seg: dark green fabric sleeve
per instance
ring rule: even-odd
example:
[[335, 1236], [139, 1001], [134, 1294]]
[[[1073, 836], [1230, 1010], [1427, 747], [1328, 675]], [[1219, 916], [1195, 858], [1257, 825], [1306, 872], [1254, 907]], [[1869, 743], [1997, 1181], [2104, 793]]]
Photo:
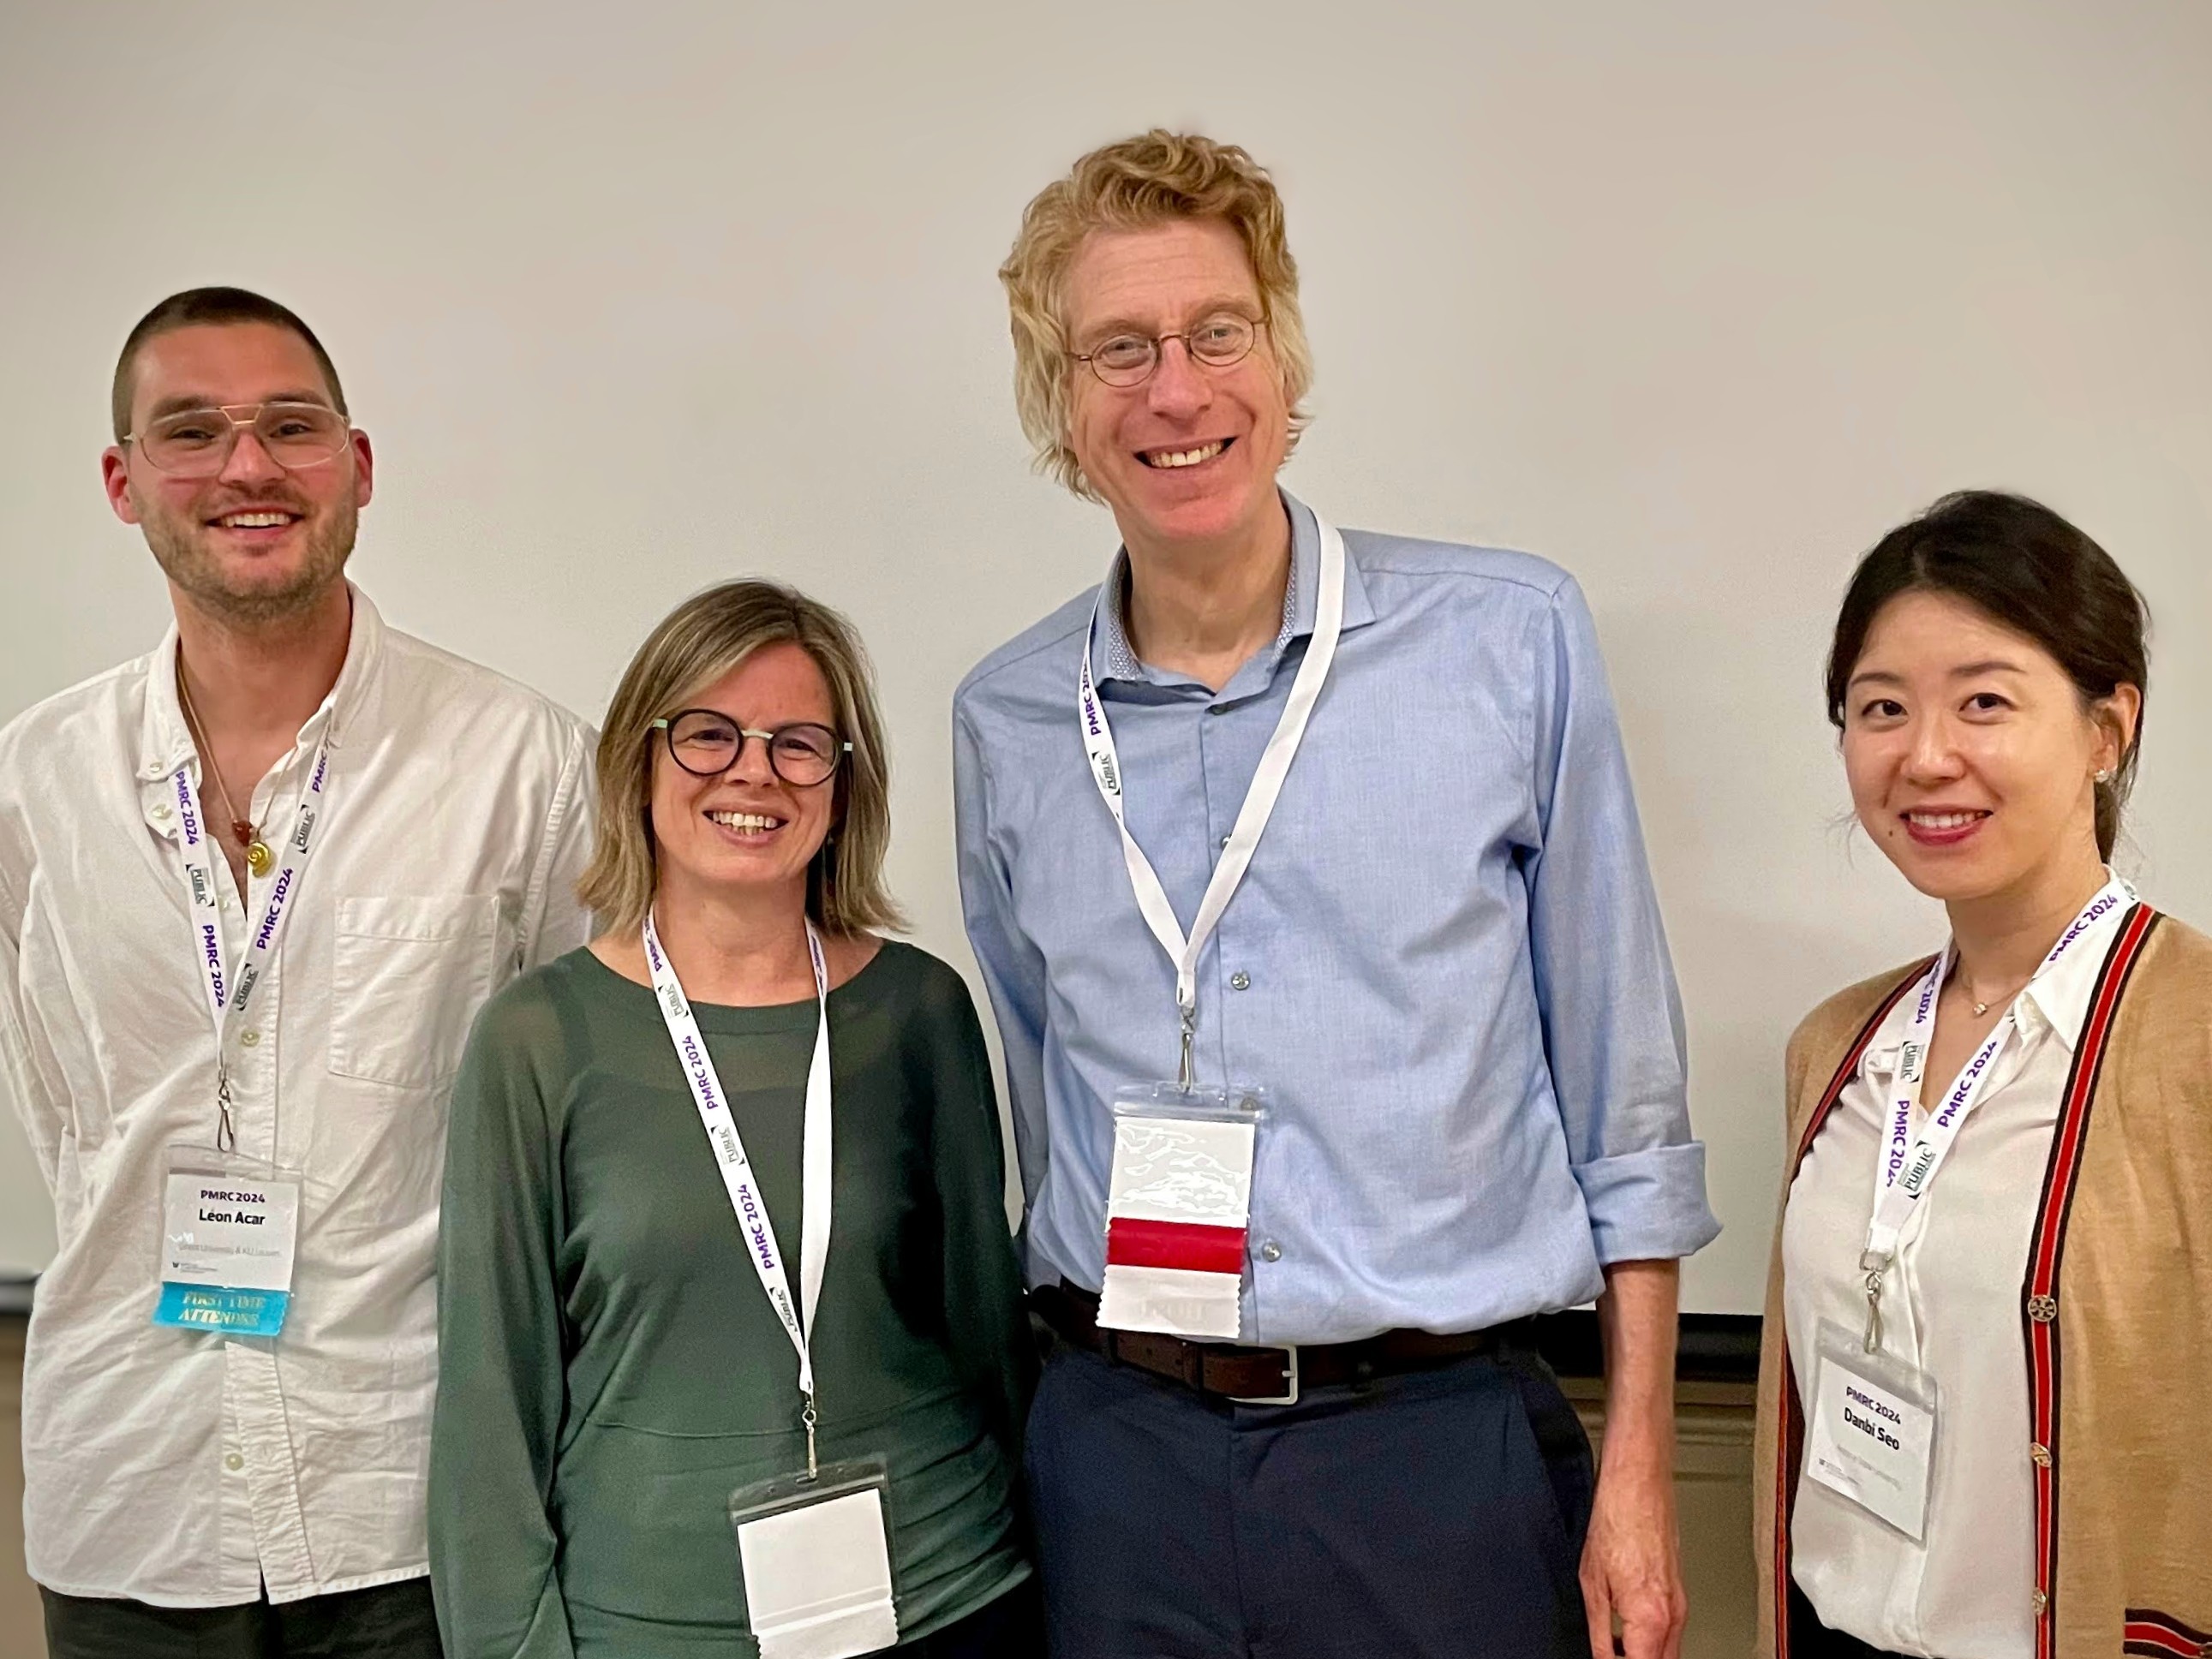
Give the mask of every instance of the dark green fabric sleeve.
[[951, 969], [939, 963], [929, 992], [932, 1018], [919, 1023], [930, 1035], [933, 1050], [928, 1072], [933, 1089], [932, 1153], [943, 1224], [945, 1312], [951, 1355], [975, 1398], [986, 1406], [989, 1428], [1013, 1471], [1020, 1468], [1022, 1431], [1036, 1377], [1035, 1351], [1024, 1309], [1023, 1283], [1005, 1208], [1006, 1161], [998, 1109], [984, 1038], [966, 984]]
[[554, 1264], [565, 1227], [560, 1157], [562, 1107], [569, 1076], [558, 995], [542, 970], [514, 983], [484, 1007], [473, 1029], [453, 1094], [438, 1257], [441, 1367], [433, 1428], [428, 1501], [429, 1561], [447, 1659], [573, 1659], [570, 1629], [557, 1571], [557, 1540], [547, 1509], [566, 1403], [562, 1301]]

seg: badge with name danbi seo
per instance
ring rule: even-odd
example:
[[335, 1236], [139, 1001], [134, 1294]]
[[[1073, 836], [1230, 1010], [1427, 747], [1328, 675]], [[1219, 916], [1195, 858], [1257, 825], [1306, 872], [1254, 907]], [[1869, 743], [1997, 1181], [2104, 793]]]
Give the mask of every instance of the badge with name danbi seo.
[[165, 1187], [160, 1293], [153, 1319], [159, 1325], [233, 1335], [267, 1337], [277, 1335], [288, 1311], [295, 1257], [301, 1187], [297, 1174], [196, 1147], [172, 1149]]
[[1935, 1379], [1885, 1354], [1865, 1352], [1863, 1341], [1838, 1326], [1822, 1322], [1804, 1472], [1816, 1482], [1854, 1503], [1917, 1543], [1923, 1539], [1937, 1413]]

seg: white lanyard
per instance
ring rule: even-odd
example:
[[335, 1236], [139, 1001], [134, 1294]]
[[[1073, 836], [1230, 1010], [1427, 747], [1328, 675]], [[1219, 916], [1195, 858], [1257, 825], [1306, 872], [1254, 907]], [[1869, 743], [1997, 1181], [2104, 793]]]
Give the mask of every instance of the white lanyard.
[[216, 866], [205, 827], [202, 823], [189, 761], [172, 775], [179, 827], [179, 847], [189, 915], [195, 932], [194, 952], [216, 1041], [218, 1071], [217, 1150], [234, 1152], [235, 1138], [228, 1075], [228, 1033], [238, 1018], [245, 1013], [254, 992], [276, 957], [308, 862], [322, 838], [327, 817], [326, 805], [330, 743], [327, 735], [318, 744], [291, 830], [282, 843], [283, 860], [269, 888], [260, 921], [246, 938], [242, 963], [232, 977], [222, 945]]
[[797, 1353], [810, 1480], [817, 1474], [815, 1384], [809, 1339], [820, 1297], [832, 1220], [832, 1103], [826, 967], [818, 937], [810, 920], [805, 931], [817, 998], [818, 1022], [806, 1087], [802, 1135], [802, 1213], [799, 1303], [793, 1304], [787, 1267], [763, 1197], [696, 1018], [659, 942], [649, 909], [643, 925], [643, 946], [664, 1019], [717, 1161], [722, 1181], [761, 1285]]
[[[1936, 1005], [1955, 956], [1954, 940], [1924, 975], [1917, 989], [1891, 1095], [1887, 1133], [1874, 1169], [1874, 1204], [1861, 1262], [1869, 1307], [1865, 1350], [1872, 1353], [1881, 1346], [1879, 1304], [1883, 1273], [1894, 1259], [1903, 1230], [1942, 1167], [2017, 1026], [2009, 1010], [1959, 1073], [1942, 1103], [1913, 1133]], [[2031, 986], [2047, 974], [2096, 922], [2136, 898], [2129, 884], [2113, 876], [2069, 925], [2027, 983]]]
[[1140, 912], [1176, 968], [1177, 1006], [1181, 1019], [1181, 1085], [1187, 1091], [1194, 1085], [1195, 975], [1199, 957], [1249, 867], [1293, 761], [1335, 653], [1342, 623], [1346, 553], [1340, 533], [1317, 519], [1321, 538], [1320, 582], [1314, 631], [1275, 730], [1268, 740], [1219, 860], [1212, 872], [1188, 936], [1185, 936], [1156, 871], [1126, 826], [1121, 770], [1104, 707], [1097, 694], [1090, 659], [1099, 608], [1106, 603], [1107, 589], [1102, 586], [1086, 637], [1079, 676], [1079, 715], [1094, 781], [1119, 830], [1125, 862]]

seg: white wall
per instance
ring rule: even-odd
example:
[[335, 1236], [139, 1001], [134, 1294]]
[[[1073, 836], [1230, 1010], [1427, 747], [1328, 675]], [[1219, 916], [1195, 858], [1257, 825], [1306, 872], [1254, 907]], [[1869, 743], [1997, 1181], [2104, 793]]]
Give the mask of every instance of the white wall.
[[[2199, 1], [1774, 5], [1764, 0], [1273, 7], [635, 3], [432, 4], [343, 9], [9, 6], [0, 28], [0, 720], [155, 639], [164, 599], [143, 544], [107, 516], [96, 482], [109, 367], [128, 324], [173, 289], [234, 281], [291, 302], [325, 335], [383, 463], [355, 569], [394, 623], [532, 681], [593, 717], [648, 624], [687, 591], [739, 571], [788, 576], [853, 612], [877, 651], [896, 744], [897, 882], [928, 945], [964, 962], [951, 870], [946, 696], [974, 658], [1097, 574], [1114, 542], [1109, 520], [1025, 474], [996, 268], [1029, 195], [1091, 143], [1158, 122], [1238, 139], [1274, 167], [1286, 195], [1319, 371], [1316, 422], [1287, 481], [1342, 523], [1530, 547], [1579, 574], [1604, 632], [1691, 1019], [1695, 1114], [1728, 1234], [1689, 1267], [1691, 1307], [1756, 1307], [1779, 1161], [1778, 1054], [1790, 1024], [1825, 991], [1936, 942], [1939, 920], [1838, 817], [1846, 799], [1820, 703], [1820, 653], [1850, 562], [1886, 528], [1948, 488], [1994, 483], [2037, 493], [2100, 537], [2149, 593], [2160, 629], [2131, 868], [2168, 908], [2212, 923], [2203, 825], [2212, 814], [2206, 550], [2212, 526], [2212, 10]], [[0, 1263], [37, 1264], [52, 1238], [35, 1172], [13, 1140], [0, 1154]]]

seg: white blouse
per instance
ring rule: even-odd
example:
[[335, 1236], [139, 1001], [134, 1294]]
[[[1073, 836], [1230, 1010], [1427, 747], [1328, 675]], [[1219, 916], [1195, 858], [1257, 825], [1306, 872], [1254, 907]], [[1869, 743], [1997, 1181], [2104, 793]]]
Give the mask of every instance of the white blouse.
[[[1884, 1352], [1934, 1376], [1940, 1399], [1923, 1544], [1915, 1544], [1816, 1480], [1802, 1478], [1791, 1519], [1792, 1576], [1825, 1624], [1881, 1650], [1934, 1659], [2033, 1659], [2033, 1470], [2021, 1304], [2032, 1234], [2061, 1098], [2099, 971], [2126, 908], [2110, 912], [2014, 1005], [2015, 1032], [1940, 1173], [1907, 1222], [1881, 1297]], [[1820, 1322], [1863, 1330], [1867, 1310], [1859, 1260], [1873, 1206], [1873, 1176], [1899, 1048], [1912, 1012], [1910, 996], [1893, 1006], [1801, 1165], [1790, 1188], [1783, 1226], [1784, 1313], [1802, 1406], [1810, 1418]], [[1931, 1078], [1926, 1097], [1942, 1097]]]

